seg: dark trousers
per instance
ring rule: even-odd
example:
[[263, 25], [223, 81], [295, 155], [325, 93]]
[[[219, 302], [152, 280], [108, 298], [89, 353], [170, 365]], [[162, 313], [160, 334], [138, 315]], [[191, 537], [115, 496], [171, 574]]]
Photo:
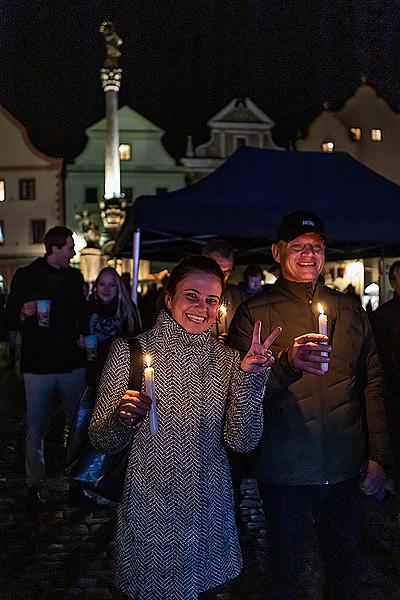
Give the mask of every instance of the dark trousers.
[[319, 541], [320, 549], [325, 569], [325, 597], [340, 600], [354, 600], [357, 596], [353, 585], [359, 583], [362, 535], [365, 498], [359, 490], [357, 480], [351, 480], [346, 482], [330, 485], [287, 486], [271, 485], [259, 482], [259, 486], [267, 525], [267, 541], [270, 547], [273, 592], [272, 599], [277, 600], [294, 600], [301, 597], [300, 589], [305, 563], [306, 541], [314, 524]]

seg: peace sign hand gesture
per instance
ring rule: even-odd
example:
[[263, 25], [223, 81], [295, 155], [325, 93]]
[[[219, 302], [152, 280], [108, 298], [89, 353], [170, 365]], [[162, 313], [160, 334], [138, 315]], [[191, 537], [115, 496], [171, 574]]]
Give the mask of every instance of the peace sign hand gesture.
[[241, 363], [241, 369], [246, 372], [251, 373], [260, 373], [271, 367], [274, 362], [274, 359], [269, 348], [282, 331], [281, 327], [277, 326], [262, 344], [260, 340], [262, 322], [258, 320], [255, 323], [253, 333], [251, 346]]

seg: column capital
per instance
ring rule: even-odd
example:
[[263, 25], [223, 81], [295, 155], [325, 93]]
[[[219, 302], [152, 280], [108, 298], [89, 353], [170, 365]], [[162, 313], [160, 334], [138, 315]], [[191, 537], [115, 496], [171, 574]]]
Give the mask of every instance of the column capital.
[[107, 68], [101, 68], [100, 72], [100, 76], [103, 89], [104, 92], [111, 90], [118, 92], [120, 88], [121, 84], [122, 76], [122, 68], [115, 68], [111, 69]]

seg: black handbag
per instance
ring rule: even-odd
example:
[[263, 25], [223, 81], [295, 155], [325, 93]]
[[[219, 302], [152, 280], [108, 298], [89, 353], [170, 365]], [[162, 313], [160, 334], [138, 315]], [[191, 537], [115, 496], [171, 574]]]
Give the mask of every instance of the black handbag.
[[[82, 396], [71, 424], [66, 449], [66, 466], [65, 473], [70, 480], [85, 489], [95, 493], [109, 500], [116, 502], [121, 502], [131, 444], [130, 442], [120, 453], [108, 454], [95, 450], [89, 441], [88, 429], [95, 401], [96, 391], [87, 386]], [[142, 384], [143, 356], [140, 344], [135, 338], [127, 338], [130, 350], [130, 362], [129, 389], [140, 390]]]

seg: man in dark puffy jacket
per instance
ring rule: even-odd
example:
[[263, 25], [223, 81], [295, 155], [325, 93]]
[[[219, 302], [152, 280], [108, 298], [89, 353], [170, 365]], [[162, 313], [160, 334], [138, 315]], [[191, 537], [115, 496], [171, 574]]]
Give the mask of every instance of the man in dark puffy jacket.
[[[340, 600], [355, 598], [352, 584], [357, 576], [358, 550], [361, 539], [365, 497], [360, 490], [369, 495], [378, 495], [383, 491], [384, 475], [381, 464], [387, 460], [388, 448], [386, 418], [383, 406], [381, 368], [367, 317], [360, 304], [352, 298], [325, 286], [321, 275], [325, 258], [325, 230], [320, 219], [311, 213], [300, 211], [286, 216], [279, 227], [277, 241], [272, 247], [273, 256], [281, 268], [281, 275], [273, 286], [242, 304], [237, 310], [230, 328], [228, 344], [244, 352], [249, 349], [254, 322], [260, 319], [265, 333], [280, 325], [284, 330], [271, 348], [277, 358], [271, 372], [266, 391], [264, 433], [258, 451], [258, 479], [266, 520], [271, 553], [274, 599], [290, 600], [297, 597], [304, 565], [306, 538], [313, 520], [318, 534], [326, 571], [326, 588]], [[327, 337], [319, 333], [319, 302], [327, 316]], [[328, 363], [327, 371], [321, 366]]]

